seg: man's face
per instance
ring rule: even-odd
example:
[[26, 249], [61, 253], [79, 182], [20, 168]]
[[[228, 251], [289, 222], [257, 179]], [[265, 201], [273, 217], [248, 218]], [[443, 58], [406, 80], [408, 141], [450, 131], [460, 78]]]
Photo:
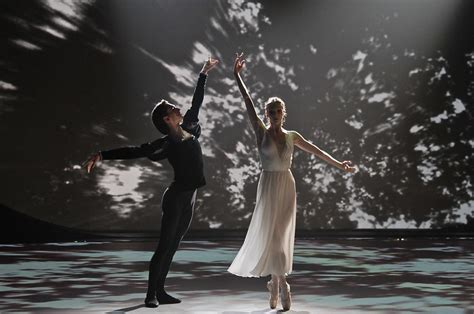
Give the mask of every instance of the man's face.
[[164, 119], [169, 125], [174, 126], [179, 125], [182, 121], [183, 117], [180, 111], [180, 108], [170, 104], [167, 109], [167, 113]]

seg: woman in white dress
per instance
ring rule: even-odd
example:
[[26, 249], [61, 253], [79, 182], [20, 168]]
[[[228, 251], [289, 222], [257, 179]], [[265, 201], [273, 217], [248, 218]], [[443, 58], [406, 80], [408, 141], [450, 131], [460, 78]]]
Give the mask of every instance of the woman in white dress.
[[279, 295], [283, 310], [289, 310], [291, 306], [290, 286], [286, 280], [286, 276], [291, 273], [292, 269], [296, 212], [296, 199], [295, 182], [290, 170], [294, 145], [301, 149], [317, 156], [332, 165], [346, 172], [356, 171], [349, 161], [340, 162], [302, 137], [298, 132], [286, 130], [282, 128], [286, 113], [285, 103], [279, 97], [272, 97], [265, 103], [265, 115], [269, 122], [268, 127], [257, 115], [253, 102], [239, 73], [245, 65], [243, 54], [236, 54], [234, 65], [234, 74], [245, 103], [250, 122], [256, 135], [258, 149], [263, 170], [260, 176], [257, 191], [256, 204], [246, 237], [243, 244], [228, 271], [236, 275], [244, 277], [257, 277], [271, 275], [271, 280], [266, 284], [270, 294], [269, 304], [272, 309], [276, 308]]

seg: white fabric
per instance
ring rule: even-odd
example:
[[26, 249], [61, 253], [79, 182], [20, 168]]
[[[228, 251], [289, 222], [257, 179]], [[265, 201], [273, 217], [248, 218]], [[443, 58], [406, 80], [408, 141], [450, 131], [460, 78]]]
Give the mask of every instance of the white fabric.
[[296, 213], [296, 199], [295, 182], [290, 170], [293, 151], [293, 135], [292, 131], [287, 131], [285, 145], [280, 153], [275, 143], [265, 129], [259, 150], [263, 171], [260, 176], [257, 191], [256, 204], [246, 237], [243, 244], [228, 271], [236, 275], [246, 277], [256, 277], [270, 275], [285, 275], [291, 273], [292, 269]]

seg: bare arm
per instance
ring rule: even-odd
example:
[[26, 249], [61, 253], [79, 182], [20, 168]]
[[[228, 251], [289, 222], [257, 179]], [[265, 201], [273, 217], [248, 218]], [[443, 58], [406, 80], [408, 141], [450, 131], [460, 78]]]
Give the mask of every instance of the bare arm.
[[247, 112], [252, 126], [254, 130], [258, 137], [260, 136], [262, 128], [264, 125], [263, 121], [259, 118], [256, 112], [254, 104], [249, 94], [248, 90], [241, 77], [240, 72], [245, 65], [245, 61], [242, 54], [236, 54], [236, 58], [234, 64], [234, 75], [236, 79], [239, 89], [244, 99], [246, 107]]
[[353, 172], [357, 169], [352, 166], [352, 161], [345, 161], [341, 162], [332, 157], [332, 156], [307, 140], [297, 132], [294, 132], [294, 144], [301, 149], [305, 151], [315, 155], [319, 158], [332, 165], [344, 171], [349, 172]]

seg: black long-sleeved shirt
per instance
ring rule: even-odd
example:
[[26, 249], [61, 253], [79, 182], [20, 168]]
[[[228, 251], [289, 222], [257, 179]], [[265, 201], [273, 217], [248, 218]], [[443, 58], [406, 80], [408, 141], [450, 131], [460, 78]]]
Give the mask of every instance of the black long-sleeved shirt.
[[192, 105], [183, 118], [182, 128], [194, 136], [186, 140], [177, 142], [167, 135], [151, 142], [145, 143], [139, 146], [125, 147], [100, 152], [103, 160], [122, 159], [130, 159], [146, 157], [154, 161], [158, 161], [167, 158], [174, 170], [174, 180], [171, 185], [181, 190], [192, 190], [204, 186], [206, 183], [203, 171], [203, 164], [202, 151], [198, 141], [201, 131], [198, 118], [199, 111], [204, 99], [204, 92], [207, 75], [200, 73], [196, 88], [195, 89], [192, 101]]

